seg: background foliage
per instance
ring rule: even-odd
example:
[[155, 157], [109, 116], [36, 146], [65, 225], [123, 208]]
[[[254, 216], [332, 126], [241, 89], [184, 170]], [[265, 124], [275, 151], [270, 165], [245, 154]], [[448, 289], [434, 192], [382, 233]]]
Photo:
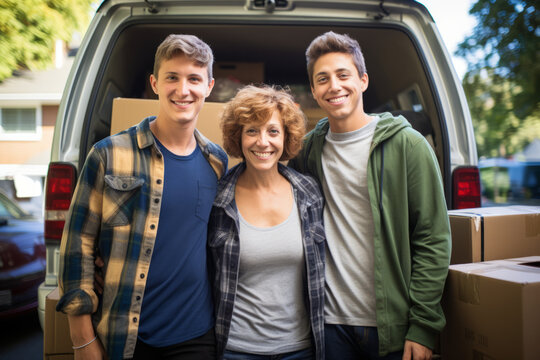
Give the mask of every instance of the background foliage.
[[92, 5], [96, 0], [0, 0], [0, 81], [10, 77], [15, 69], [42, 69], [51, 63], [53, 59], [55, 40], [60, 39], [69, 42], [74, 32], [86, 29], [92, 14]]
[[464, 88], [472, 115], [479, 155], [489, 157], [509, 155], [519, 151], [534, 139], [540, 137], [540, 17], [539, 0], [479, 0], [471, 7], [470, 14], [476, 17], [478, 22], [471, 35], [459, 44], [458, 55], [466, 59], [468, 63], [468, 69], [463, 81]]

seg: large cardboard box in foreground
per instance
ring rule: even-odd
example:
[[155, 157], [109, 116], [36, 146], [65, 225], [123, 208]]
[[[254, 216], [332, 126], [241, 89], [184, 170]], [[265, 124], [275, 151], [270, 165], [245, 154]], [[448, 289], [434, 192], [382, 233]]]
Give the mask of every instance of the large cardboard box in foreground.
[[443, 299], [443, 308], [448, 322], [441, 338], [441, 355], [444, 360], [474, 360], [478, 359], [503, 360], [540, 360], [540, 256], [465, 264], [451, 265]]
[[65, 360], [73, 358], [73, 352], [68, 323], [67, 316], [63, 313], [56, 311], [56, 305], [59, 299], [59, 289], [57, 288], [46, 297], [45, 312], [44, 351], [44, 360]]
[[449, 215], [452, 234], [452, 249], [451, 264], [456, 264], [540, 255], [540, 206], [505, 206], [503, 207], [495, 207], [475, 208], [449, 211]]

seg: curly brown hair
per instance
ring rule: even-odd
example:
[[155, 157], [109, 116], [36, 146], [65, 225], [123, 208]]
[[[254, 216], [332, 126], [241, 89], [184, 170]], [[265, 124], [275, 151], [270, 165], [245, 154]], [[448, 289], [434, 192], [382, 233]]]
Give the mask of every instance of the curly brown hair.
[[226, 104], [221, 120], [221, 124], [224, 148], [231, 157], [243, 158], [241, 142], [243, 127], [247, 124], [261, 125], [267, 122], [275, 111], [279, 112], [284, 129], [284, 151], [279, 161], [289, 160], [298, 154], [301, 149], [306, 129], [306, 119], [303, 113], [295, 102], [292, 96], [287, 90], [273, 86], [263, 85], [259, 87], [250, 85], [240, 88], [235, 97]]

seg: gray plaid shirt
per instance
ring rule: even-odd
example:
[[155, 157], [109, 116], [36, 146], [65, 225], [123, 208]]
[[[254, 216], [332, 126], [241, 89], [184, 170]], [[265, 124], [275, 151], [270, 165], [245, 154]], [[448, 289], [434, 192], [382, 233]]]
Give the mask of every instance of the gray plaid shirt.
[[[218, 359], [222, 358], [227, 343], [233, 311], [239, 272], [239, 260], [240, 252], [238, 231], [239, 227], [239, 217], [235, 202], [235, 188], [239, 175], [245, 170], [245, 163], [241, 163], [229, 171], [219, 183], [216, 197], [209, 221], [209, 242], [212, 258], [212, 265], [215, 271], [214, 288], [214, 294], [216, 314], [216, 336]], [[306, 269], [305, 284], [306, 304], [311, 323], [313, 345], [315, 345], [316, 359], [324, 359], [324, 262], [325, 236], [322, 217], [324, 202], [318, 183], [314, 179], [301, 174], [281, 164], [278, 164], [280, 173], [291, 183], [299, 211], [302, 229]]]

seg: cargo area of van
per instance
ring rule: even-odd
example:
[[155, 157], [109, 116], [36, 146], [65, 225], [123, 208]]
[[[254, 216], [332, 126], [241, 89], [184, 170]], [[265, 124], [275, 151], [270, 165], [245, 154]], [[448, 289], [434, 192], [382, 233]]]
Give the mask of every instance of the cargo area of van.
[[109, 134], [112, 100], [117, 97], [138, 98], [155, 98], [147, 80], [152, 71], [155, 50], [161, 41], [170, 33], [194, 34], [202, 39], [212, 47], [216, 61], [214, 68], [215, 87], [207, 102], [227, 102], [241, 86], [248, 84], [272, 84], [289, 87], [308, 119], [308, 128], [312, 128], [324, 115], [312, 97], [307, 74], [304, 53], [311, 40], [326, 31], [346, 33], [358, 40], [361, 45], [366, 61], [370, 84], [364, 96], [364, 105], [367, 112], [381, 112], [388, 111], [398, 114], [404, 114], [414, 127], [424, 135], [432, 145], [443, 169], [444, 147], [445, 141], [436, 99], [432, 76], [423, 64], [420, 50], [411, 36], [397, 26], [325, 26], [310, 24], [274, 24], [261, 21], [251, 24], [222, 24], [202, 23], [184, 20], [182, 24], [134, 24], [120, 31], [102, 65], [100, 81], [95, 83], [96, 93], [95, 107], [88, 109], [87, 123], [89, 136], [82, 139], [87, 151], [97, 141]]

